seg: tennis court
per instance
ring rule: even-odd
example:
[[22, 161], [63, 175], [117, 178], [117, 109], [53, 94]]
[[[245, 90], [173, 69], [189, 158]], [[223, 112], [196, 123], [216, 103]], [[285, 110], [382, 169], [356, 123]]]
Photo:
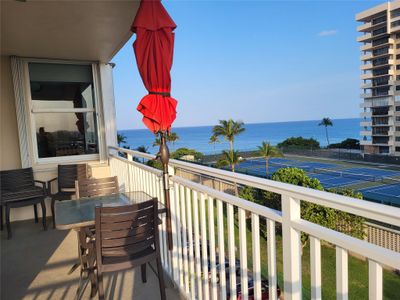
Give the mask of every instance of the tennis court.
[[400, 172], [393, 171], [389, 170], [378, 169], [372, 168], [348, 168], [350, 169], [341, 170], [344, 172], [360, 174], [363, 174], [378, 177], [396, 177], [400, 176]]
[[333, 188], [351, 185], [362, 183], [364, 181], [355, 178], [341, 177], [335, 177], [331, 175], [323, 174], [311, 174], [313, 173], [309, 174], [308, 173], [309, 177], [318, 179], [324, 187], [325, 188]]
[[[392, 205], [400, 206], [400, 171], [389, 170], [374, 168], [356, 166], [352, 168], [348, 164], [343, 170], [343, 165], [333, 163], [329, 163], [314, 161], [308, 161], [285, 158], [270, 158], [269, 163], [268, 174], [272, 175], [273, 173], [282, 168], [290, 167], [294, 167], [302, 169], [307, 172], [309, 177], [318, 179], [325, 188], [332, 188], [349, 187], [353, 186], [362, 193], [365, 199]], [[265, 177], [266, 172], [265, 165], [265, 159], [261, 158], [247, 159], [238, 165], [237, 170], [239, 172], [262, 177]], [[364, 188], [370, 185], [369, 182], [375, 186]]]
[[366, 188], [359, 191], [365, 196], [363, 197], [365, 197], [374, 201], [383, 203], [400, 207], [400, 184], [394, 184], [390, 185], [384, 185], [376, 187]]

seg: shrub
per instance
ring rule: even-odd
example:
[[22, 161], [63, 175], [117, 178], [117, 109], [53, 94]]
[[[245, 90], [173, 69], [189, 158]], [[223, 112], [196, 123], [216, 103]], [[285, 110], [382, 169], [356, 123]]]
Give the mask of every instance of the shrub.
[[309, 148], [315, 149], [319, 149], [320, 145], [318, 141], [312, 138], [306, 139], [308, 138], [298, 137], [291, 137], [276, 145], [280, 148], [286, 148], [290, 147], [294, 148], [298, 148], [311, 149]]
[[194, 149], [182, 148], [178, 148], [177, 150], [171, 153], [171, 158], [178, 159], [179, 159], [184, 156], [189, 155], [193, 155], [195, 159], [195, 160], [199, 160], [204, 156], [203, 153], [199, 152]]
[[360, 141], [356, 139], [348, 138], [348, 139], [341, 141], [343, 142], [328, 145], [328, 148], [337, 148], [354, 149], [360, 149]]

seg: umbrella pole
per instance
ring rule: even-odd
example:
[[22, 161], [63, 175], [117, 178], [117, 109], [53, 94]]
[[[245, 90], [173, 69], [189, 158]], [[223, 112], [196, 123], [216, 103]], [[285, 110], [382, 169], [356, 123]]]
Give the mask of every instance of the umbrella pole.
[[159, 155], [163, 168], [163, 180], [164, 194], [166, 210], [167, 210], [166, 215], [166, 227], [168, 239], [168, 249], [171, 250], [173, 249], [172, 236], [171, 220], [170, 205], [170, 196], [169, 179], [168, 164], [170, 156], [168, 147], [166, 143], [166, 132], [160, 132], [160, 142], [161, 140], [160, 147]]

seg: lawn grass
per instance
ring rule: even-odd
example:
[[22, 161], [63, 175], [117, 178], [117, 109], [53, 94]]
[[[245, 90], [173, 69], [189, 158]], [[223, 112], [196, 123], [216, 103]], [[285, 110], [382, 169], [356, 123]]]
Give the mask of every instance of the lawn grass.
[[[364, 299], [368, 299], [368, 262], [349, 255], [348, 260], [348, 273], [349, 299], [353, 299], [357, 300]], [[336, 255], [335, 248], [328, 245], [321, 244], [321, 260], [322, 266], [321, 270], [322, 280], [322, 299], [336, 299]], [[400, 299], [400, 277], [392, 272], [387, 270], [383, 270], [383, 299], [393, 300]], [[310, 250], [308, 242], [303, 250], [302, 261], [302, 291], [303, 299], [311, 299], [310, 259]], [[276, 251], [277, 279], [279, 287], [283, 290], [283, 268], [282, 245], [282, 236], [276, 233]], [[267, 247], [267, 240], [261, 233], [260, 238], [261, 268], [263, 278], [268, 278]], [[247, 234], [247, 246], [248, 268], [252, 269], [252, 244], [251, 221], [248, 219]], [[238, 250], [239, 248], [238, 220], [235, 216], [235, 245]], [[236, 251], [236, 259], [239, 259], [239, 250]], [[226, 234], [226, 216], [224, 216], [225, 229]], [[260, 223], [265, 220], [260, 219]]]

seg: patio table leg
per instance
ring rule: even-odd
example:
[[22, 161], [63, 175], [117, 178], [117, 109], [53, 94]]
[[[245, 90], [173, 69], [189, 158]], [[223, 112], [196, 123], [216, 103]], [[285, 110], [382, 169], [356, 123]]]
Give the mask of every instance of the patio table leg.
[[78, 244], [78, 248], [80, 264], [81, 269], [80, 272], [80, 277], [79, 284], [76, 295], [76, 299], [80, 299], [87, 285], [90, 280], [91, 286], [91, 293], [90, 297], [94, 297], [97, 292], [97, 288], [95, 272], [95, 257], [94, 240], [94, 236], [91, 232], [89, 228], [81, 228], [77, 230]]

